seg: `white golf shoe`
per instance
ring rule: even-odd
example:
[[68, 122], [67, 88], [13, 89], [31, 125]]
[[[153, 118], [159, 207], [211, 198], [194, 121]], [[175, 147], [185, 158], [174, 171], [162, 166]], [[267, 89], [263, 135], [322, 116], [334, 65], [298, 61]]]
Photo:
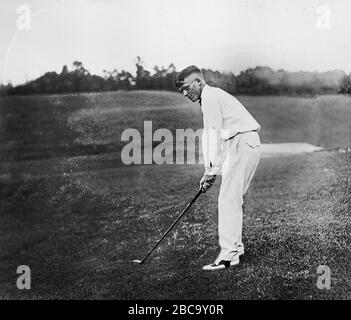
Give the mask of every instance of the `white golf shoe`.
[[232, 266], [238, 265], [240, 263], [239, 256], [239, 252], [237, 252], [233, 258], [232, 260], [223, 260], [217, 261], [217, 259], [214, 263], [206, 265], [202, 267], [202, 270], [208, 271], [219, 270], [228, 268]]

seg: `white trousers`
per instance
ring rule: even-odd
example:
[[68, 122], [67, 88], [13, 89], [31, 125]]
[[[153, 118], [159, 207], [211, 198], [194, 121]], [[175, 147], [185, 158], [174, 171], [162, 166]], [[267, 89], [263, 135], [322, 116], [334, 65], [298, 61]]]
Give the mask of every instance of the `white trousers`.
[[260, 156], [260, 139], [257, 132], [248, 132], [235, 136], [229, 143], [227, 154], [222, 167], [222, 178], [218, 201], [218, 225], [219, 243], [221, 250], [219, 255], [216, 261], [225, 260], [232, 260], [237, 250], [237, 246], [242, 243], [242, 235], [243, 213], [242, 207], [243, 203], [243, 198], [249, 187], [259, 162]]

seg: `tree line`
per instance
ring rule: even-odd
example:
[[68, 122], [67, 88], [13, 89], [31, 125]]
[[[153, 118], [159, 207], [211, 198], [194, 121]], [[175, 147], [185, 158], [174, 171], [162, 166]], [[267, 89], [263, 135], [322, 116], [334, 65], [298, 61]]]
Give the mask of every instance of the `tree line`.
[[[65, 65], [60, 73], [54, 71], [48, 72], [34, 80], [18, 86], [6, 85], [0, 85], [1, 95], [32, 94], [65, 93], [110, 91], [123, 90], [162, 90], [175, 91], [175, 81], [177, 73], [176, 66], [172, 63], [167, 67], [154, 66], [153, 72], [146, 69], [141, 58], [137, 56], [135, 76], [126, 70], [119, 71], [115, 69], [111, 71], [103, 70], [103, 76], [93, 75], [86, 69], [81, 61], [74, 61], [71, 70]], [[286, 95], [322, 94], [341, 93], [351, 94], [351, 77], [344, 72], [339, 70], [324, 72], [290, 72], [283, 70], [276, 71], [268, 67], [256, 67], [247, 69], [236, 76], [231, 72], [221, 72], [208, 69], [202, 69], [205, 79], [207, 83], [221, 88], [232, 94], [265, 95]]]

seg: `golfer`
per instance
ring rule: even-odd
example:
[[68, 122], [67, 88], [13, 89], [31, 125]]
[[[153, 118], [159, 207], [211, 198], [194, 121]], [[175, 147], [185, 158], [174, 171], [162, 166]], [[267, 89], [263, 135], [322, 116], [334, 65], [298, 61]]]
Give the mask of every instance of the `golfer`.
[[222, 175], [221, 183], [218, 200], [218, 228], [220, 251], [216, 260], [211, 264], [203, 266], [202, 270], [218, 270], [239, 264], [239, 256], [244, 254], [244, 246], [242, 242], [243, 204], [243, 197], [248, 189], [260, 159], [260, 139], [258, 133], [260, 129], [260, 125], [237, 99], [220, 88], [209, 86], [205, 81], [201, 70], [195, 66], [189, 66], [178, 74], [176, 80], [176, 86], [183, 94], [193, 102], [199, 101], [203, 115], [203, 129], [202, 143], [205, 171], [200, 181], [200, 187], [204, 193], [212, 186], [218, 175]]

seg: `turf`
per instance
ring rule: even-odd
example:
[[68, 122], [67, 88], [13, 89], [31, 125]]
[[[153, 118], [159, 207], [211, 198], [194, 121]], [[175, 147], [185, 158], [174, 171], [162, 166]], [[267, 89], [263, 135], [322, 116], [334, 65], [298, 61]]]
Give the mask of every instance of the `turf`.
[[[186, 204], [197, 187], [197, 180], [202, 171], [201, 166], [141, 166], [125, 169], [110, 169], [71, 174], [59, 177], [31, 178], [15, 182], [2, 181], [1, 248], [1, 260], [4, 267], [1, 277], [1, 298], [67, 298], [166, 299], [291, 299], [350, 298], [350, 178], [350, 156], [326, 152], [273, 160], [263, 159], [260, 165], [251, 190], [245, 200], [244, 239], [246, 252], [239, 267], [216, 273], [206, 273], [201, 270], [202, 265], [211, 261], [217, 253], [216, 197], [218, 192], [218, 182], [206, 195], [202, 196], [171, 234], [143, 265], [132, 264], [132, 259], [141, 259], [159, 238]], [[32, 272], [32, 290], [23, 293], [15, 288], [16, 275], [14, 271], [21, 264], [30, 265]], [[332, 280], [331, 290], [319, 290], [316, 285], [318, 265], [327, 265], [331, 268]]]
[[[262, 159], [250, 190], [245, 199], [244, 232], [245, 253], [239, 266], [214, 273], [201, 271], [201, 267], [214, 259], [218, 253], [216, 203], [219, 185], [219, 180], [206, 195], [202, 195], [172, 233], [142, 266], [131, 262], [142, 258], [159, 238], [195, 193], [203, 170], [200, 165], [153, 165], [123, 166], [118, 161], [118, 149], [114, 144], [113, 124], [130, 123], [135, 115], [146, 120], [154, 109], [159, 123], [168, 123], [178, 115], [184, 115], [183, 122], [190, 128], [200, 124], [196, 109], [189, 111], [177, 95], [170, 106], [163, 106], [164, 93], [134, 96], [112, 93], [105, 96], [97, 95], [89, 105], [92, 95], [29, 97], [4, 100], [0, 110], [7, 117], [2, 119], [2, 160], [0, 168], [0, 258], [1, 262], [0, 283], [0, 299], [68, 299], [72, 298], [93, 299], [351, 299], [350, 260], [350, 230], [351, 153], [325, 152], [277, 158]], [[29, 265], [32, 272], [32, 289], [21, 291], [16, 288], [16, 270], [18, 265]], [[331, 290], [320, 290], [317, 286], [317, 267], [325, 264], [331, 268]], [[87, 131], [95, 122], [100, 126], [98, 131], [91, 130], [91, 139], [98, 136], [102, 124], [106, 123], [107, 130], [101, 144], [86, 141]], [[99, 118], [107, 109], [115, 110], [114, 102], [128, 115], [122, 121], [111, 116]], [[284, 103], [283, 97], [256, 97], [257, 105], [263, 105]], [[143, 100], [145, 108], [137, 107], [134, 115], [128, 99]], [[337, 97], [320, 97], [323, 114], [331, 114], [326, 102]], [[83, 120], [90, 111], [94, 113], [89, 123], [78, 127], [71, 125]], [[349, 128], [344, 119], [338, 130], [347, 135]], [[347, 115], [348, 110], [342, 102], [338, 108]], [[33, 120], [26, 119], [22, 114], [29, 114], [31, 109]], [[270, 112], [270, 117], [266, 113], [266, 120], [281, 112]], [[255, 101], [250, 97], [244, 97], [249, 105]], [[53, 128], [41, 136], [39, 131]], [[340, 135], [337, 142], [347, 143]], [[189, 112], [195, 112], [193, 117], [185, 116]], [[327, 126], [327, 118], [321, 117], [323, 123]], [[286, 98], [287, 107], [293, 101]], [[337, 115], [329, 121], [339, 121]], [[54, 104], [55, 99], [66, 102]], [[295, 141], [301, 141], [297, 132]], [[42, 112], [45, 105], [49, 112]], [[325, 140], [329, 146], [332, 140]], [[307, 107], [302, 104], [299, 110]], [[102, 109], [96, 108], [96, 102]]]
[[[134, 92], [121, 92], [35, 96], [25, 96], [0, 98], [0, 161], [5, 162], [21, 160], [40, 159], [102, 154], [121, 151], [126, 142], [121, 141], [121, 133], [128, 128], [134, 128], [142, 132], [144, 121], [152, 121], [153, 131], [159, 128], [167, 128], [174, 133], [177, 128], [182, 129], [191, 128], [195, 130], [203, 126], [199, 104], [187, 102], [183, 96], [177, 93], [132, 91]], [[349, 96], [332, 95], [314, 97], [238, 96], [262, 126], [260, 134], [263, 142], [307, 142], [329, 148], [349, 146], [351, 138], [351, 125], [349, 120], [351, 116], [351, 100]]]

